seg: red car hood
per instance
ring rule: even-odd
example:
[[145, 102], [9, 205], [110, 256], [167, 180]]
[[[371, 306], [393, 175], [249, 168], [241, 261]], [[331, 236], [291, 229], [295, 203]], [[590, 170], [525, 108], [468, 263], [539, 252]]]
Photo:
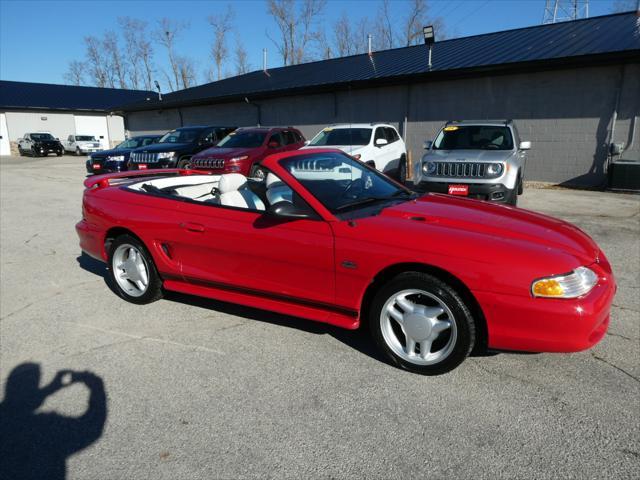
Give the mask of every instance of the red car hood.
[[402, 203], [382, 210], [378, 216], [363, 219], [358, 222], [380, 222], [384, 228], [402, 230], [404, 224], [411, 224], [409, 228], [413, 230], [417, 222], [433, 228], [441, 227], [459, 232], [465, 232], [513, 244], [526, 244], [568, 254], [578, 259], [585, 265], [592, 263], [597, 259], [600, 250], [596, 243], [587, 235], [576, 227], [564, 221], [526, 210], [472, 200], [434, 194], [430, 194], [413, 201]]

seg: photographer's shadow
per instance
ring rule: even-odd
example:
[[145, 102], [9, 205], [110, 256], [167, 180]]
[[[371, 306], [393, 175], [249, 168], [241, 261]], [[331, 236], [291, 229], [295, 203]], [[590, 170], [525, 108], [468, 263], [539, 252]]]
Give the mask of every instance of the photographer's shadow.
[[[23, 363], [13, 369], [6, 381], [4, 398], [0, 406], [0, 479], [48, 479], [55, 480], [64, 479], [66, 475], [66, 459], [96, 441], [102, 434], [107, 414], [106, 397], [103, 383], [100, 377], [88, 372], [59, 371], [49, 385], [40, 388], [41, 366], [35, 363]], [[82, 383], [89, 391], [89, 401], [86, 411], [79, 417], [67, 417], [53, 412], [35, 413], [48, 397], [72, 383]]]

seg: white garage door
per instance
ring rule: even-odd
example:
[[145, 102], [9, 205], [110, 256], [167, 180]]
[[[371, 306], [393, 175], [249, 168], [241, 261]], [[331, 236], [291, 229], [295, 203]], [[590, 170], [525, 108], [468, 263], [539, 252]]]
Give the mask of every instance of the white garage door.
[[106, 117], [104, 116], [74, 115], [76, 135], [93, 135], [97, 139], [99, 139], [103, 149], [109, 149], [109, 135]]
[[10, 155], [10, 147], [9, 136], [7, 127], [6, 118], [3, 112], [0, 116], [0, 155]]

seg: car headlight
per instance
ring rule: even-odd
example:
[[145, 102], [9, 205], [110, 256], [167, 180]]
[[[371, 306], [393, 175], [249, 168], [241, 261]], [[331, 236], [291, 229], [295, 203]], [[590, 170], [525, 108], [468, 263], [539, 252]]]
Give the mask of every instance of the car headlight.
[[597, 284], [598, 280], [597, 274], [587, 267], [578, 267], [572, 272], [567, 274], [539, 279], [533, 282], [531, 288], [532, 295], [535, 297], [558, 298], [575, 298], [587, 294]]
[[491, 176], [498, 176], [502, 173], [504, 166], [500, 163], [492, 163], [487, 165], [487, 174]]
[[175, 153], [176, 152], [170, 151], [172, 152], [159, 152], [157, 156], [158, 159], [168, 159], [174, 157]]
[[113, 156], [107, 156], [107, 160], [114, 161], [123, 161], [125, 160], [125, 156], [123, 155], [117, 155]]
[[246, 160], [247, 159], [250, 157], [246, 155], [243, 156], [235, 157], [229, 159], [229, 161], [233, 162]]
[[424, 173], [429, 175], [435, 173], [436, 169], [436, 164], [433, 162], [426, 162], [422, 164], [422, 169]]

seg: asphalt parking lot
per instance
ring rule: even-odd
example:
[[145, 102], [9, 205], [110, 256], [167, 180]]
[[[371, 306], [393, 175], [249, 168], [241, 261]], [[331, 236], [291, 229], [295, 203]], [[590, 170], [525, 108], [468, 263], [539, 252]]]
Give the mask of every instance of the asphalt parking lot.
[[[21, 442], [42, 456], [37, 469], [53, 469], [44, 478], [57, 478], [66, 461], [66, 478], [445, 478], [640, 478], [640, 196], [554, 189], [527, 189], [520, 205], [574, 222], [597, 240], [610, 259], [619, 283], [609, 334], [592, 350], [574, 354], [502, 354], [472, 357], [452, 373], [438, 377], [424, 377], [400, 371], [381, 360], [362, 335], [307, 321], [177, 294], [145, 307], [121, 301], [105, 284], [104, 265], [80, 255], [74, 224], [80, 219], [84, 157], [0, 158], [1, 227], [0, 244], [0, 379], [5, 419], [14, 417], [13, 404], [30, 405], [21, 409], [22, 420], [8, 422], [2, 432], [4, 443]], [[42, 388], [60, 371], [91, 372], [83, 377], [93, 393], [80, 382], [37, 395], [34, 385], [3, 391], [13, 369], [34, 371], [40, 366]]]

